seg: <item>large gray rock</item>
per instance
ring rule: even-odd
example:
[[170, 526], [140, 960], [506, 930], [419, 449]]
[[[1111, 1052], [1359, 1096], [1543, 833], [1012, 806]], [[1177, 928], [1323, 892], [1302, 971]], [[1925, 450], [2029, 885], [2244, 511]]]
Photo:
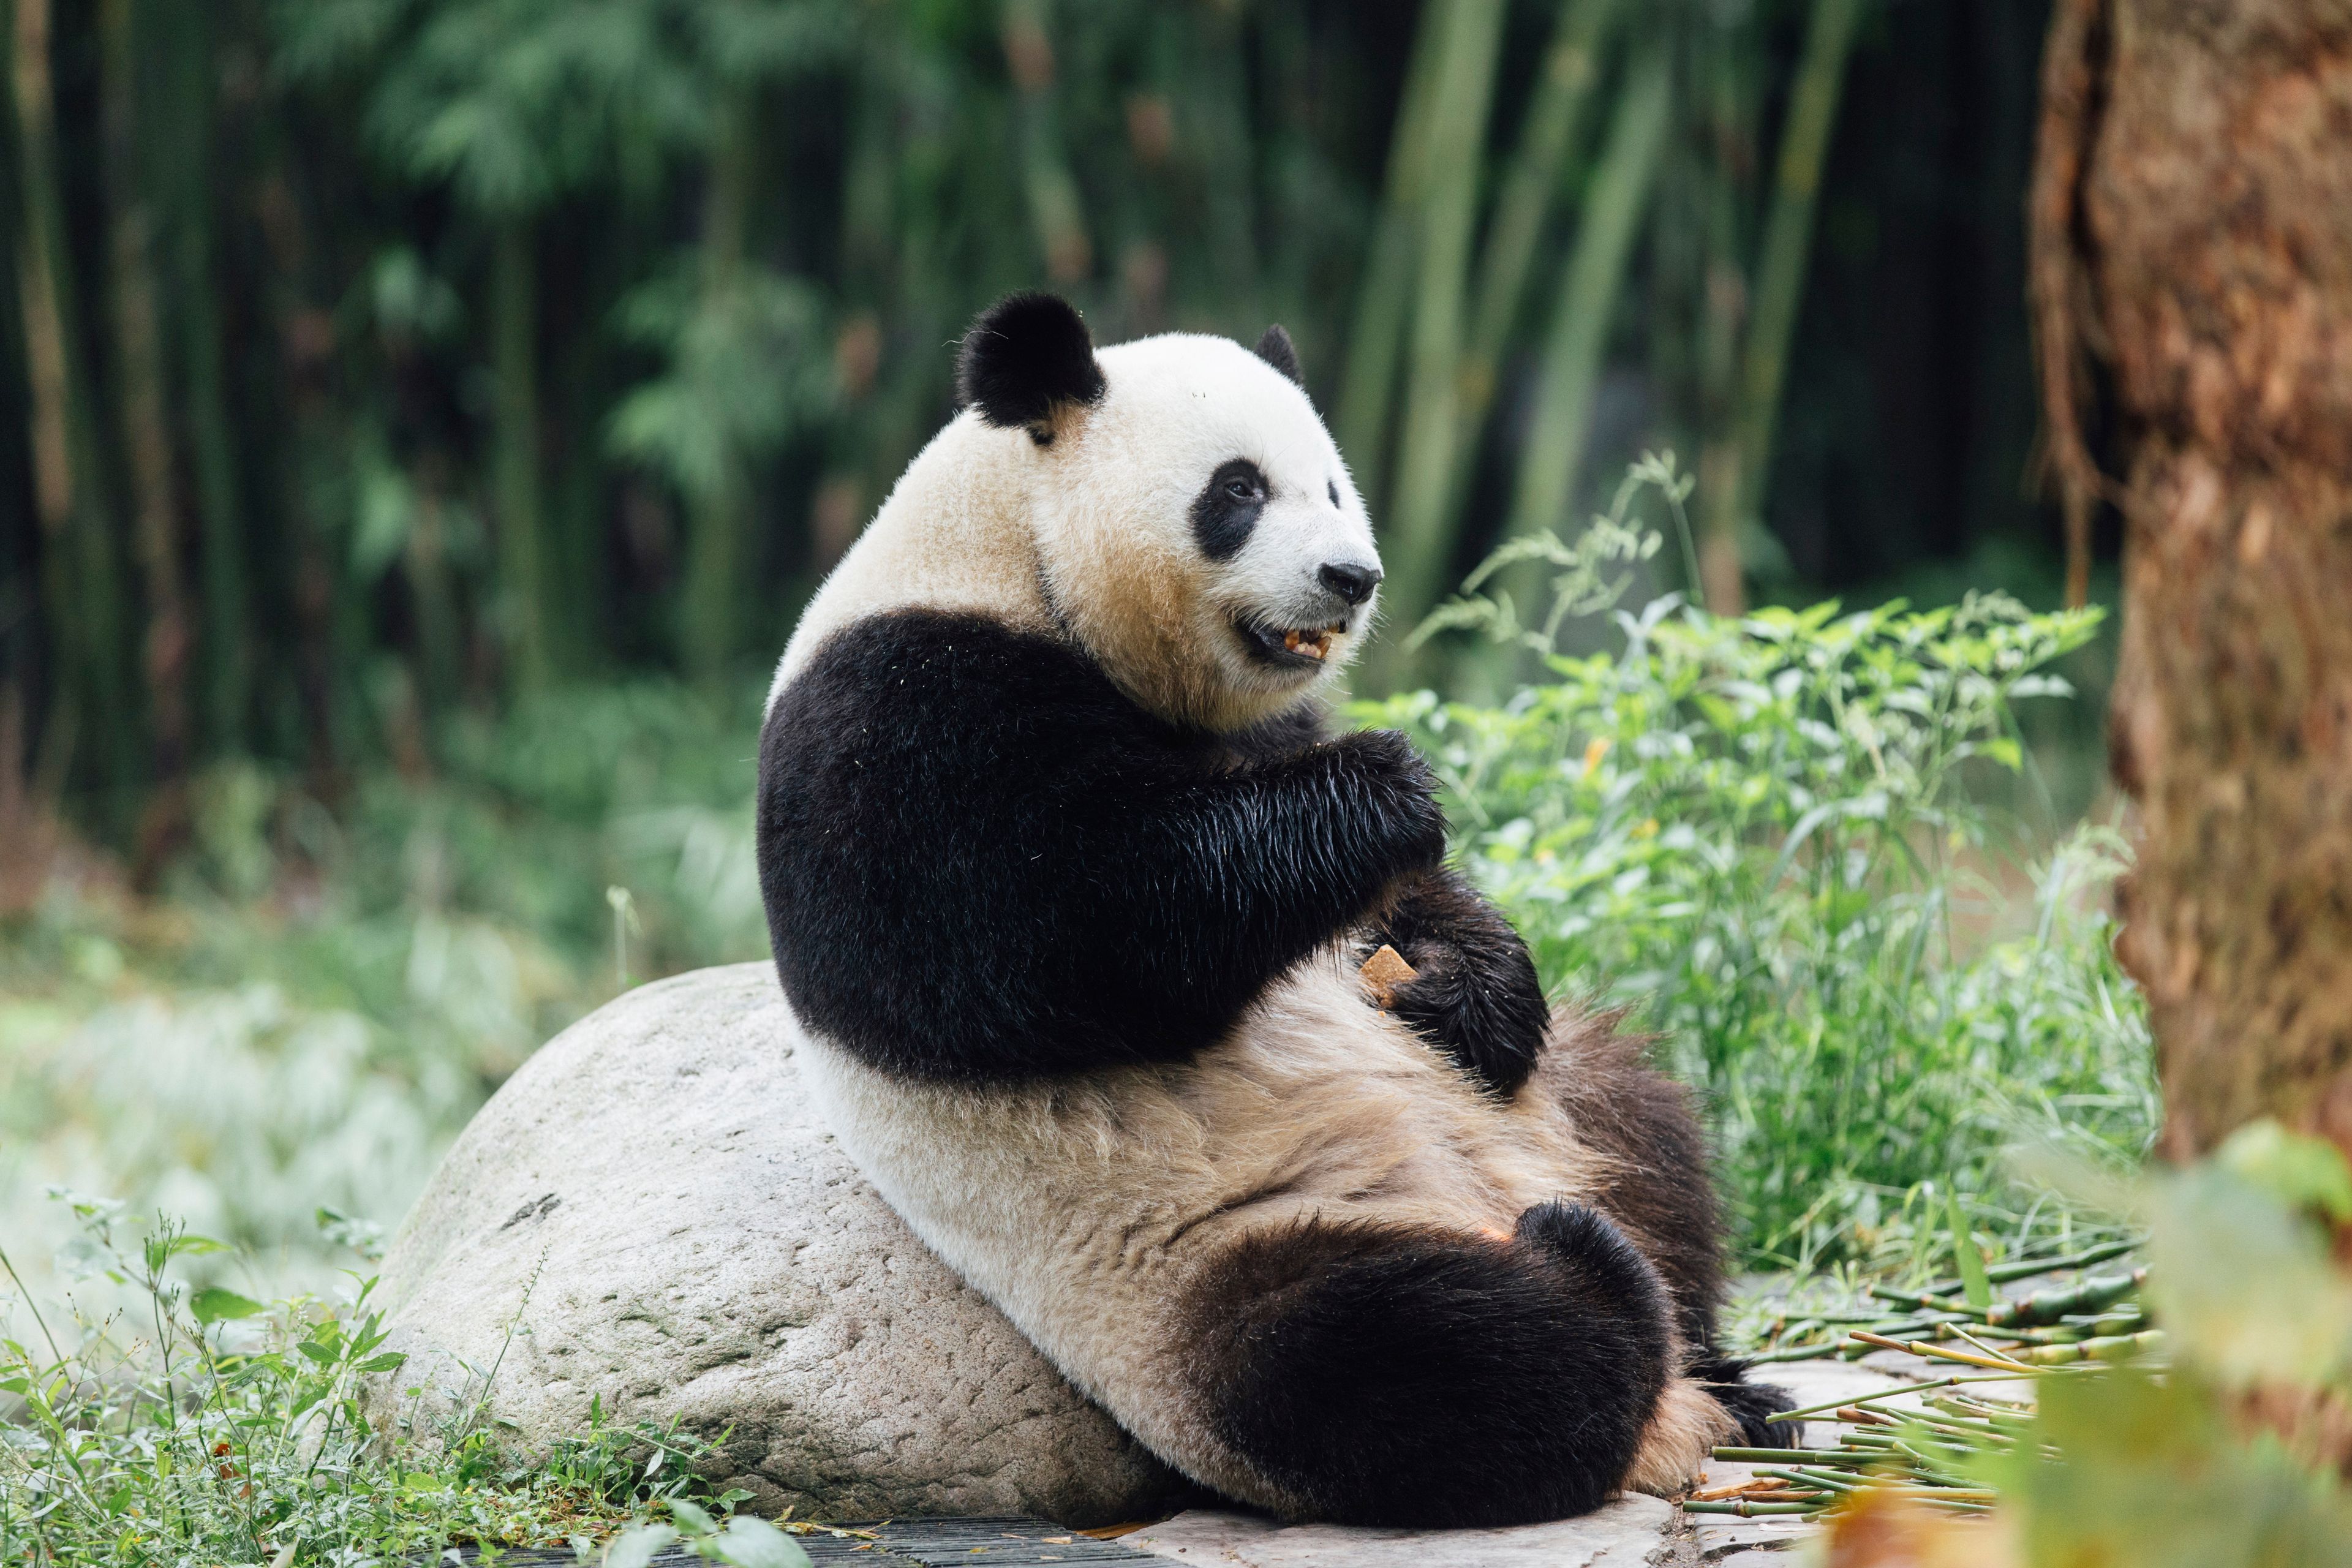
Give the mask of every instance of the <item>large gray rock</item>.
[[[793, 1506], [803, 1519], [1024, 1511], [1081, 1526], [1163, 1515], [1182, 1495], [1181, 1481], [1072, 1388], [994, 1309], [950, 1273], [860, 1177], [801, 1095], [792, 1055], [796, 1033], [770, 966], [747, 964], [691, 973], [635, 990], [562, 1034], [511, 1079], [464, 1131], [398, 1234], [383, 1269], [391, 1341], [412, 1359], [375, 1392], [373, 1418], [431, 1421], [455, 1396], [470, 1400], [468, 1369], [498, 1368], [486, 1407], [532, 1445], [586, 1428], [593, 1397], [623, 1424], [673, 1418], [708, 1436], [728, 1428], [725, 1483], [750, 1489], [762, 1512]], [[423, 1388], [421, 1410], [397, 1394]]]

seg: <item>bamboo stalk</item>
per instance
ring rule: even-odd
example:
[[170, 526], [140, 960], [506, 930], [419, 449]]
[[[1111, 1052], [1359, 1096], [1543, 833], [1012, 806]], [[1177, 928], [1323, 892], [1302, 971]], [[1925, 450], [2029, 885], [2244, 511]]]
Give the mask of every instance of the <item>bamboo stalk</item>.
[[2095, 1277], [2072, 1287], [2044, 1289], [2020, 1300], [1998, 1303], [1986, 1314], [1986, 1321], [1995, 1327], [2034, 1326], [2055, 1322], [2069, 1315], [2101, 1311], [2139, 1289], [2147, 1275], [2144, 1268], [2126, 1275]]
[[1738, 608], [1738, 531], [1755, 519], [1765, 492], [1789, 357], [1811, 248], [1822, 171], [1864, 0], [1815, 0], [1778, 157], [1774, 194], [1754, 278], [1751, 310], [1742, 348], [1738, 402], [1733, 423], [1736, 471], [1716, 487], [1703, 513], [1703, 562], [1710, 584], [1709, 605], [1725, 614]]
[[1899, 1425], [1895, 1418], [1880, 1412], [1870, 1410], [1855, 1405], [1845, 1405], [1838, 1408], [1835, 1414], [1839, 1420], [1855, 1424], [1892, 1426]]
[[1632, 63], [1586, 204], [1576, 243], [1563, 274], [1525, 450], [1522, 454], [1507, 531], [1513, 538], [1560, 525], [1567, 520], [1591, 424], [1592, 395], [1633, 243], [1654, 185], [1673, 102], [1670, 61], [1664, 47], [1651, 44]]
[[175, 304], [169, 316], [174, 325], [199, 524], [205, 717], [212, 745], [232, 752], [244, 748], [251, 668], [247, 641], [247, 589], [243, 554], [245, 521], [226, 404], [213, 246], [215, 42], [212, 7], [173, 5], [162, 9], [173, 28], [164, 52], [171, 79], [172, 133], [157, 142], [166, 166], [165, 188], [176, 199], [167, 235]]
[[1470, 296], [1471, 322], [1468, 345], [1458, 371], [1461, 402], [1446, 513], [1449, 528], [1460, 514], [1479, 427], [1494, 400], [1501, 361], [1523, 311], [1537, 247], [1562, 186], [1564, 174], [1579, 155], [1605, 47], [1623, 15], [1624, 0], [1569, 0], [1559, 10], [1509, 168], [1498, 193]]
[[[1907, 1394], [1946, 1388], [1988, 1383], [2013, 1383], [2021, 1375], [2013, 1370], [1999, 1376], [1957, 1374], [1903, 1385], [1864, 1396], [1847, 1396], [1816, 1405], [1773, 1414], [1766, 1418], [1768, 1424], [1778, 1424], [1807, 1418], [1849, 1405], [1864, 1407]], [[2037, 1375], [2050, 1375], [2048, 1369], [2038, 1369]]]
[[1897, 1350], [1920, 1356], [1990, 1368], [2018, 1370], [2015, 1363], [1923, 1341], [1901, 1341], [1857, 1330], [1850, 1338], [1879, 1348]]
[[[1458, 435], [1459, 376], [1465, 286], [1480, 181], [1478, 177], [1505, 10], [1502, 0], [1455, 0], [1448, 8], [1424, 157], [1446, 176], [1432, 182], [1423, 207], [1405, 406], [1395, 488], [1381, 545], [1388, 580], [1383, 596], [1391, 626], [1409, 633], [1436, 599], [1450, 553], [1445, 512]], [[1401, 636], [1382, 640], [1376, 672], [1393, 677], [1406, 659]]]
[[94, 428], [88, 405], [89, 380], [77, 343], [75, 293], [56, 137], [50, 0], [15, 0], [11, 68], [18, 161], [17, 276], [27, 363], [29, 432], [47, 612], [67, 670], [67, 704], [80, 707], [94, 736], [98, 772], [110, 783], [121, 776], [130, 750], [126, 736], [130, 710], [119, 658], [121, 622], [110, 521], [97, 484]]
[[[2083, 1268], [2111, 1260], [2134, 1250], [2145, 1243], [2140, 1238], [2116, 1241], [2061, 1257], [2020, 1260], [1987, 1268], [1987, 1279], [1993, 1284], [2010, 1283], [2040, 1274]], [[1949, 1293], [1949, 1289], [1938, 1287], [1940, 1293]], [[1958, 1289], [1957, 1281], [1948, 1289]]]
[[527, 692], [544, 689], [551, 675], [544, 609], [542, 490], [540, 468], [537, 351], [536, 261], [531, 224], [521, 213], [508, 213], [495, 221], [492, 289], [492, 327], [496, 400], [493, 460], [504, 628], [515, 686]]
[[1039, 0], [1005, 0], [1001, 16], [1003, 46], [1019, 96], [1019, 114], [1024, 185], [1032, 220], [1050, 279], [1066, 285], [1085, 279], [1092, 271], [1093, 251], [1079, 195], [1063, 148], [1052, 93], [1055, 78], [1055, 56]]
[[1795, 1467], [1759, 1468], [1758, 1475], [1783, 1479], [1793, 1485], [1803, 1486], [1844, 1494], [1862, 1489], [1864, 1483], [1860, 1478], [1851, 1475], [1838, 1475]]
[[[1987, 1268], [1986, 1279], [1993, 1285], [2008, 1284], [2046, 1273], [2057, 1273], [2089, 1268], [2128, 1253], [2146, 1244], [2143, 1239], [2125, 1239], [2064, 1255], [2021, 1259]], [[1906, 1292], [1873, 1284], [1867, 1292], [1875, 1299], [1906, 1304], [1930, 1299], [1948, 1300], [1959, 1298], [1965, 1288], [1963, 1281], [1956, 1278], [1938, 1281], [1919, 1291]]]
[[110, 218], [121, 418], [131, 483], [133, 535], [145, 592], [148, 622], [143, 648], [153, 786], [140, 824], [133, 885], [148, 889], [188, 827], [186, 782], [191, 750], [186, 693], [190, 631], [180, 567], [180, 517], [153, 258], [153, 206], [149, 198], [135, 107], [141, 96], [137, 71], [139, 41], [131, 0], [103, 0], [99, 13], [105, 180]]
[[1752, 10], [1713, 12], [1714, 26], [1698, 31], [1694, 70], [1705, 91], [1707, 153], [1693, 183], [1703, 205], [1699, 219], [1704, 235], [1702, 275], [1698, 280], [1696, 371], [1700, 432], [1697, 476], [1701, 555], [1687, 593], [1718, 614], [1738, 614], [1745, 603], [1736, 542], [1724, 539], [1709, 523], [1719, 498], [1738, 492], [1739, 463], [1736, 425], [1740, 339], [1749, 307], [1749, 280], [1743, 259], [1742, 218], [1752, 182], [1759, 94], [1750, 78], [1759, 40]]
[[1492, 400], [1494, 373], [1517, 321], [1540, 235], [1561, 186], [1562, 176], [1578, 152], [1589, 104], [1601, 78], [1601, 55], [1623, 12], [1625, 0], [1569, 0], [1559, 10], [1509, 168], [1497, 195], [1471, 298], [1469, 348], [1462, 367], [1467, 415], [1475, 418]]
[[2037, 1368], [2089, 1362], [2104, 1362], [2126, 1360], [2161, 1347], [2166, 1340], [2162, 1330], [2149, 1330], [2126, 1335], [2096, 1338], [2072, 1344], [2034, 1347], [2018, 1353], [2018, 1359]]
[[[749, 526], [749, 488], [741, 454], [722, 439], [719, 472], [688, 496], [689, 529], [679, 602], [677, 634], [681, 665], [692, 678], [707, 685], [719, 679], [737, 647]], [[732, 310], [740, 290], [753, 194], [752, 108], [747, 92], [738, 89], [719, 109], [705, 195], [702, 247], [702, 310], [721, 314]]]
[[1349, 458], [1360, 492], [1377, 514], [1384, 494], [1385, 450], [1398, 361], [1403, 342], [1414, 263], [1419, 209], [1428, 175], [1425, 142], [1438, 92], [1439, 64], [1446, 33], [1444, 7], [1431, 5], [1423, 9], [1388, 158], [1385, 193], [1358, 297], [1334, 425], [1343, 454]]

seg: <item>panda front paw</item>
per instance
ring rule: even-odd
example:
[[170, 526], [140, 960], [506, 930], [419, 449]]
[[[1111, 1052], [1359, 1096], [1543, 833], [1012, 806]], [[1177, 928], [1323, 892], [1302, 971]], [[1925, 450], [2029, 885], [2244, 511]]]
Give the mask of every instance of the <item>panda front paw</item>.
[[1439, 869], [1410, 879], [1397, 890], [1388, 913], [1374, 925], [1368, 945], [1390, 945], [1418, 973], [1390, 991], [1385, 1007], [1489, 1090], [1507, 1098], [1528, 1079], [1545, 1044], [1550, 1011], [1527, 945], [1505, 918], [1455, 874]]

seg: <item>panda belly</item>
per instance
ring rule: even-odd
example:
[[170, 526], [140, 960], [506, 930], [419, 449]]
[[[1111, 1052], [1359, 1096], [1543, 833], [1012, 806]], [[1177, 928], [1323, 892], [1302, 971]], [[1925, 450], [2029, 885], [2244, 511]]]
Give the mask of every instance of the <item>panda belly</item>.
[[[1249, 1417], [1221, 1409], [1219, 1363], [1285, 1337], [1280, 1322], [1256, 1323], [1242, 1299], [1313, 1291], [1335, 1237], [1403, 1237], [1435, 1259], [1419, 1274], [1448, 1268], [1447, 1246], [1475, 1258], [1502, 1255], [1524, 1214], [1585, 1194], [1608, 1171], [1549, 1096], [1493, 1100], [1367, 998], [1346, 954], [1336, 946], [1314, 956], [1269, 988], [1223, 1041], [1183, 1064], [1119, 1068], [1055, 1080], [980, 1089], [919, 1082], [876, 1070], [812, 1031], [800, 1056], [804, 1079], [853, 1160], [923, 1240], [1011, 1319], [1071, 1379], [1160, 1457], [1217, 1491], [1288, 1514], [1330, 1513], [1333, 1503], [1270, 1442], [1236, 1431]], [[1677, 1428], [1649, 1442], [1648, 1468], [1685, 1475], [1705, 1439]], [[1600, 1484], [1612, 1490], [1642, 1466], [1619, 1457]], [[1667, 1362], [1676, 1355], [1666, 1330], [1644, 1351]], [[1689, 1414], [1689, 1390], [1660, 1405]]]

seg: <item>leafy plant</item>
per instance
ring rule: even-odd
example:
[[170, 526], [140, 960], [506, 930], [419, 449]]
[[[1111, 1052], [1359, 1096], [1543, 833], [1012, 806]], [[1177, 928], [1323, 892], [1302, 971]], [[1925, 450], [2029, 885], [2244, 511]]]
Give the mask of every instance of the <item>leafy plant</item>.
[[[195, 1289], [183, 1275], [184, 1260], [226, 1254], [222, 1244], [161, 1219], [140, 1237], [124, 1226], [119, 1202], [71, 1197], [80, 1258], [138, 1303], [121, 1315], [51, 1324], [26, 1295], [17, 1303], [32, 1331], [9, 1322], [0, 1353], [0, 1563], [96, 1568], [173, 1563], [298, 1564], [425, 1561], [450, 1544], [590, 1546], [657, 1513], [708, 1534], [744, 1493], [712, 1497], [695, 1470], [709, 1447], [695, 1436], [643, 1423], [623, 1429], [594, 1410], [588, 1430], [537, 1455], [520, 1453], [487, 1418], [488, 1375], [447, 1426], [430, 1433], [376, 1433], [364, 1418], [371, 1384], [386, 1388], [404, 1358], [386, 1349], [372, 1279], [361, 1279], [337, 1301], [306, 1295], [264, 1303], [219, 1284]], [[724, 1559], [742, 1568], [796, 1568], [806, 1558], [773, 1551], [756, 1521], [718, 1533], [745, 1552]], [[10, 1279], [24, 1292], [14, 1264], [0, 1255]]]
[[[2145, 1145], [2154, 1109], [2146, 1030], [2137, 999], [2108, 952], [2106, 917], [2086, 903], [2124, 865], [2121, 840], [2095, 828], [2070, 837], [2020, 886], [2018, 843], [1971, 800], [1971, 775], [2026, 764], [2012, 704], [2070, 692], [2045, 667], [2094, 635], [2098, 611], [2035, 616], [2002, 595], [1975, 595], [1945, 609], [1765, 609], [1738, 619], [1711, 616], [1671, 595], [1613, 616], [1623, 647], [1579, 658], [1558, 651], [1570, 616], [1615, 605], [1626, 585], [1607, 574], [1656, 552], [1658, 537], [1629, 521], [1633, 499], [1654, 489], [1679, 517], [1686, 485], [1667, 456], [1647, 458], [1576, 543], [1540, 536], [1509, 553], [1553, 566], [1551, 614], [1530, 626], [1506, 595], [1457, 600], [1423, 630], [1468, 626], [1536, 648], [1549, 676], [1496, 708], [1444, 702], [1426, 691], [1357, 707], [1358, 718], [1412, 732], [1444, 779], [1466, 870], [1516, 918], [1550, 987], [1632, 1010], [1636, 1025], [1660, 1031], [1666, 1061], [1705, 1094], [1749, 1255], [1782, 1262], [1851, 1254], [1874, 1202], [1950, 1174], [1975, 1192], [1998, 1184], [1996, 1152], [2023, 1127], [2129, 1157]], [[2030, 892], [2031, 932], [1986, 931], [1989, 912]]]

